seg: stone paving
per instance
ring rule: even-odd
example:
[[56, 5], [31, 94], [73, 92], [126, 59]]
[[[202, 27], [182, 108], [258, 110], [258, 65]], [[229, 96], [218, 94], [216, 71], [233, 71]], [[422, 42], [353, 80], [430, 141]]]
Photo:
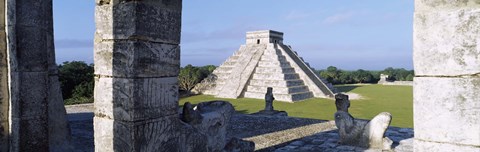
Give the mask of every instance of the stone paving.
[[[382, 151], [380, 150], [365, 149], [361, 148], [336, 144], [339, 138], [333, 121], [288, 117], [271, 117], [239, 114], [235, 114], [231, 120], [231, 124], [228, 130], [228, 137], [236, 137], [255, 142], [257, 151], [276, 152], [296, 151], [301, 152], [318, 151], [322, 152], [365, 151]], [[93, 134], [93, 104], [85, 104], [83, 105], [67, 106], [68, 119], [70, 124], [75, 151], [82, 152], [89, 152], [94, 151]], [[405, 128], [389, 127], [385, 135], [394, 142], [392, 151], [399, 152], [408, 152], [413, 151], [413, 129]]]
[[[376, 149], [367, 149], [363, 148], [337, 144], [338, 139], [339, 137], [336, 130], [315, 134], [311, 136], [302, 138], [288, 143], [287, 145], [282, 147], [276, 148], [275, 152], [290, 152], [294, 151], [303, 152], [316, 152], [320, 151], [325, 152], [352, 152], [375, 151], [383, 151]], [[409, 152], [413, 151], [413, 129], [405, 128], [389, 127], [385, 135], [393, 141], [393, 149], [389, 151], [401, 152]], [[390, 150], [382, 150], [384, 151], [388, 151]]]

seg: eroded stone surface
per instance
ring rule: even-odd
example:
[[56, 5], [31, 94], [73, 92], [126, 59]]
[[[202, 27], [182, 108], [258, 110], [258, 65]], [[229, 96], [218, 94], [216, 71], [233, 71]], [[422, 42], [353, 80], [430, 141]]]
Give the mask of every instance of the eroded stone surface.
[[432, 141], [459, 144], [472, 145], [476, 145], [480, 146], [480, 102], [478, 102], [480, 95], [478, 92], [480, 89], [480, 78], [445, 78], [423, 77], [415, 77], [414, 94], [414, 125], [416, 129], [416, 139]]
[[[480, 73], [480, 47], [477, 46], [480, 41], [479, 34], [480, 36], [480, 9], [468, 8], [461, 8], [448, 11], [417, 11], [414, 16], [415, 21], [414, 24], [414, 66], [416, 75], [439, 76], [448, 76], [471, 75]], [[448, 4], [449, 6], [454, 4]]]
[[180, 64], [180, 47], [177, 45], [164, 44], [139, 41], [131, 41], [123, 42], [107, 41], [105, 42], [100, 42], [95, 45], [96, 50], [94, 56], [96, 62], [95, 70], [95, 74], [102, 75], [120, 77], [173, 77], [178, 75]]
[[480, 107], [479, 103], [480, 79], [479, 41], [480, 25], [480, 1], [476, 0], [415, 0], [414, 29], [414, 66], [416, 75], [414, 85], [414, 103], [415, 151], [477, 151], [480, 146]]
[[96, 90], [103, 92], [94, 94], [95, 100], [95, 111], [96, 115], [112, 119], [126, 121], [136, 121], [154, 119], [165, 116], [173, 115], [177, 113], [178, 99], [178, 81], [176, 77], [170, 78], [157, 78], [139, 79], [117, 78], [96, 78], [95, 89]]
[[178, 82], [177, 78], [179, 70], [180, 50], [179, 46], [181, 23], [181, 0], [169, 0], [155, 1], [151, 0], [139, 1], [115, 0], [97, 0], [95, 21], [97, 29], [95, 35], [94, 53], [96, 81], [95, 86], [95, 145], [96, 151], [176, 151], [183, 150], [179, 138], [182, 133], [182, 126], [177, 112], [178, 102]]

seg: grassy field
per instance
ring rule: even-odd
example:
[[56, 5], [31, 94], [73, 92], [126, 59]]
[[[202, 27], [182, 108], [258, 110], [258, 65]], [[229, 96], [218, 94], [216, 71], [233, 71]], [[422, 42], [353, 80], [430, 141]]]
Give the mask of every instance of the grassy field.
[[[411, 86], [394, 86], [372, 85], [342, 85], [340, 86], [336, 86], [337, 89], [344, 92], [351, 92], [359, 94], [363, 97], [363, 99], [357, 100], [351, 100], [351, 106], [349, 111], [355, 118], [370, 119], [381, 112], [390, 112], [392, 115], [392, 126], [413, 128], [413, 95]], [[274, 102], [274, 108], [277, 110], [283, 110], [288, 112], [289, 116], [318, 119], [329, 120], [333, 120], [333, 115], [336, 111], [335, 106], [335, 101], [332, 99], [324, 99], [316, 98], [294, 103]], [[205, 95], [199, 95], [179, 99], [181, 105], [188, 101], [195, 104], [199, 102], [215, 100], [223, 100], [231, 102], [237, 111], [244, 113], [253, 113], [263, 109], [264, 107], [264, 100], [244, 98], [236, 99], [223, 99]]]

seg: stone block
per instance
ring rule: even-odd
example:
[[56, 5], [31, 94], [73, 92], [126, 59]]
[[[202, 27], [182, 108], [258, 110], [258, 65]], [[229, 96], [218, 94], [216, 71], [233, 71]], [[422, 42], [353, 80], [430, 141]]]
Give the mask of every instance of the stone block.
[[150, 0], [148, 1], [123, 1], [117, 4], [101, 5], [96, 5], [96, 25], [97, 27], [96, 38], [104, 40], [107, 39], [138, 39], [173, 44], [180, 44], [181, 16], [181, 0], [170, 0], [154, 1]]
[[15, 53], [17, 54], [12, 55], [17, 61], [18, 67], [14, 70], [30, 72], [34, 72], [47, 71], [48, 67], [48, 51], [46, 37], [47, 39], [47, 34], [44, 29], [37, 27], [21, 26], [16, 28], [16, 48]]
[[19, 123], [19, 141], [18, 139], [19, 145], [19, 151], [31, 152], [38, 151], [49, 151], [48, 127], [48, 119], [46, 113], [44, 116], [26, 119], [22, 119], [18, 121], [13, 120], [13, 123]]
[[115, 78], [95, 78], [95, 91], [94, 95], [95, 99], [95, 115], [105, 117], [111, 119], [125, 121], [137, 121], [161, 118], [162, 117], [177, 114], [178, 104], [178, 81], [176, 77], [172, 77], [168, 78], [149, 78], [137, 79]]
[[50, 2], [50, 4], [45, 1], [46, 0], [40, 1], [16, 0], [18, 1], [15, 1], [15, 21], [17, 26], [24, 27], [40, 27], [44, 28], [47, 24], [47, 13], [48, 5], [52, 5]]
[[438, 11], [416, 12], [414, 16], [414, 55], [413, 53], [415, 74], [417, 75], [432, 76], [448, 76], [471, 75], [480, 73], [480, 48], [478, 45], [480, 42], [480, 9], [463, 8], [450, 11]]
[[466, 145], [461, 145], [446, 143], [431, 142], [419, 140], [414, 140], [414, 142], [413, 151], [420, 152], [426, 151], [437, 152], [476, 152], [480, 151], [480, 147], [477, 146], [477, 147]]
[[35, 117], [42, 116], [47, 117], [48, 105], [47, 95], [48, 95], [48, 72], [18, 72], [19, 78], [19, 96], [18, 101], [11, 101], [14, 102], [19, 102], [20, 108], [19, 106], [20, 118], [29, 117]]
[[477, 101], [480, 99], [480, 78], [446, 78], [424, 77], [416, 77], [414, 81], [414, 120], [415, 138], [427, 141], [438, 142], [445, 142], [455, 144], [471, 145], [480, 146], [480, 102]]
[[95, 140], [95, 151], [99, 152], [108, 151], [130, 152], [133, 151], [139, 152], [158, 151], [179, 151], [179, 144], [180, 128], [178, 116], [174, 115], [161, 118], [144, 121], [129, 122], [113, 120], [106, 117], [99, 117], [97, 114], [94, 118], [94, 128], [95, 132], [94, 136]]
[[115, 42], [110, 41], [106, 42], [96, 43], [94, 56], [95, 64], [95, 74], [102, 75], [127, 78], [150, 77], [173, 77], [178, 75], [180, 66], [180, 48], [178, 45], [174, 45], [137, 41], [127, 41]]

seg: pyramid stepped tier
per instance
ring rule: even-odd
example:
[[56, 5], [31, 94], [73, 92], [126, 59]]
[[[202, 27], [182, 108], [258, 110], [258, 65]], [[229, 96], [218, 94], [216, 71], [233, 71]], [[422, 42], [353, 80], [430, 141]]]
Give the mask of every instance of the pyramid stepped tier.
[[[313, 97], [313, 93], [309, 91], [308, 87], [304, 83], [303, 81], [295, 71], [295, 69], [291, 67], [285, 56], [282, 55], [280, 50], [276, 49], [276, 44], [271, 44], [264, 53], [257, 67], [257, 68], [261, 70], [255, 70], [255, 71], [248, 85], [243, 97], [250, 98], [264, 98], [265, 92], [268, 86], [273, 88], [273, 95], [277, 101], [285, 101], [289, 102], [302, 100], [307, 99]], [[267, 69], [269, 68], [278, 69], [267, 72], [263, 69]], [[282, 69], [292, 69], [290, 70], [284, 70]]]
[[[314, 97], [312, 93], [313, 92], [305, 92], [301, 93], [285, 94], [276, 94], [274, 93], [273, 95], [276, 101], [285, 101], [289, 102], [294, 101], [299, 101], [307, 99]], [[265, 95], [265, 93], [247, 92], [246, 91], [244, 97], [249, 98], [264, 99]]]
[[333, 98], [333, 85], [329, 84], [317, 74], [313, 70], [299, 55], [288, 46], [283, 44], [283, 33], [274, 31], [256, 31], [247, 33], [246, 45], [242, 45], [239, 50], [232, 55], [205, 79], [194, 88], [193, 92], [212, 95], [223, 98], [236, 98], [240, 97], [251, 98], [264, 99], [268, 87], [272, 87], [275, 100], [291, 102], [304, 100], [314, 97]]

